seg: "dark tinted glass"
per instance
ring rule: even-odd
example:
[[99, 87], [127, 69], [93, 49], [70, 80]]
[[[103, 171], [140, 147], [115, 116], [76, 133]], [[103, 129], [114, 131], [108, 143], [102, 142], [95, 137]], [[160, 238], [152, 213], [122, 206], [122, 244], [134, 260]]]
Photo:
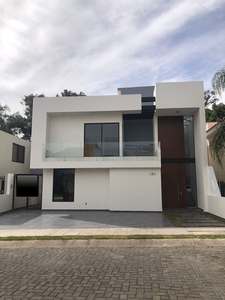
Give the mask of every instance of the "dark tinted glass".
[[17, 162], [17, 157], [18, 145], [17, 144], [13, 144], [12, 155], [12, 160], [13, 162]]
[[12, 156], [12, 161], [15, 162], [24, 163], [25, 149], [25, 147], [23, 146], [18, 145], [13, 143]]
[[119, 154], [119, 124], [117, 123], [103, 123], [101, 124], [85, 124], [84, 133], [85, 133], [84, 140], [84, 156], [86, 157], [90, 157], [113, 156], [118, 156]]
[[84, 133], [85, 131], [84, 142], [84, 156], [87, 157], [97, 157], [101, 156], [101, 124], [85, 124]]
[[85, 124], [85, 143], [89, 144], [92, 143], [97, 143], [101, 142], [101, 124]]
[[18, 149], [18, 162], [23, 163], [24, 163], [24, 158], [25, 148], [23, 146], [19, 146]]
[[74, 169], [56, 169], [54, 170], [53, 187], [53, 201], [56, 202], [74, 202]]
[[119, 156], [119, 124], [117, 123], [113, 124], [102, 124], [102, 156]]

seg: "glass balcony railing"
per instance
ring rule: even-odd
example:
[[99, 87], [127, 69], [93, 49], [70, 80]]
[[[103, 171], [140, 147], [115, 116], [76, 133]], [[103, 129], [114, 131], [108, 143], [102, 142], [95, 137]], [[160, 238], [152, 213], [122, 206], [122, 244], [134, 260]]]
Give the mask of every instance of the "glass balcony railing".
[[156, 160], [160, 159], [160, 144], [153, 142], [126, 142], [122, 143], [114, 142], [104, 142], [102, 143], [90, 143], [86, 144], [78, 143], [49, 143], [43, 144], [43, 160], [48, 161], [62, 160], [67, 161], [69, 160], [74, 161], [106, 161], [139, 160]]

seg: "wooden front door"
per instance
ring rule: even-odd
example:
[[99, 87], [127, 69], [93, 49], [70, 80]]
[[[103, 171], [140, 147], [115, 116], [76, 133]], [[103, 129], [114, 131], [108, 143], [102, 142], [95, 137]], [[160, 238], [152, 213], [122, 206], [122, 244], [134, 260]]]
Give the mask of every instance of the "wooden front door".
[[185, 157], [184, 132], [183, 117], [176, 117], [158, 117], [158, 136], [161, 146], [161, 153], [162, 165], [161, 169], [162, 185], [162, 200], [163, 208], [183, 208], [187, 207], [186, 186], [186, 169], [185, 164], [181, 162]]
[[163, 208], [186, 208], [187, 206], [186, 191], [186, 175], [185, 164], [181, 163], [162, 163], [161, 175], [162, 177], [162, 200]]

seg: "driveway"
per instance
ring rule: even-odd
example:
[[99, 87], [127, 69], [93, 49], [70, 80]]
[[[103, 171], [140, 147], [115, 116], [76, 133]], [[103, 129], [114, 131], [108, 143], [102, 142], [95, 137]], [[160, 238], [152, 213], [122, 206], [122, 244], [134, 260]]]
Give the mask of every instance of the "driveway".
[[20, 210], [0, 216], [0, 230], [39, 229], [61, 229], [65, 228], [70, 229], [84, 229], [117, 228], [162, 228], [173, 227], [166, 217], [160, 212], [120, 212], [98, 211], [51, 211]]

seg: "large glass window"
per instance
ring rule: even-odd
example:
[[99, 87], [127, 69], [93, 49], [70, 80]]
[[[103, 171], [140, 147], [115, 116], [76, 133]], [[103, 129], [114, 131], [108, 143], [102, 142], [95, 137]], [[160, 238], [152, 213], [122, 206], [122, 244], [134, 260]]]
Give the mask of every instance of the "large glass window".
[[123, 155], [126, 156], [150, 156], [154, 155], [155, 151], [155, 147], [153, 133], [153, 120], [142, 115], [136, 115], [130, 116], [124, 115], [123, 126], [123, 136], [124, 140]]
[[95, 124], [89, 123], [91, 124], [85, 124], [84, 131], [84, 156], [87, 157], [92, 157], [113, 156], [119, 156], [119, 123], [109, 123]]
[[74, 169], [55, 169], [54, 171], [53, 184], [53, 202], [74, 202]]

